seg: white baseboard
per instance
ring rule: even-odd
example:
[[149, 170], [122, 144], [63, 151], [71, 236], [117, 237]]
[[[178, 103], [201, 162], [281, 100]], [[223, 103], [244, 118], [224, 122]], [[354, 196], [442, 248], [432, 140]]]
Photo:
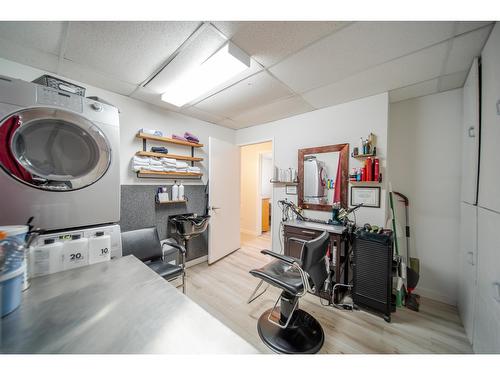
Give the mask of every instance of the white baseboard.
[[186, 262], [186, 268], [188, 268], [198, 264], [203, 263], [208, 261], [208, 256], [206, 255]]
[[449, 296], [448, 295], [444, 295], [437, 292], [436, 291], [425, 288], [417, 287], [414, 292], [415, 293], [427, 298], [440, 302], [442, 302], [450, 305], [455, 306], [457, 305], [457, 301]]

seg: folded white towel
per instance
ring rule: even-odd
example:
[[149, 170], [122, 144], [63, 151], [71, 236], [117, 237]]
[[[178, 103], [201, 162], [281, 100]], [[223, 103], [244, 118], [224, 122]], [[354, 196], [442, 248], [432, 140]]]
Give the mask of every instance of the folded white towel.
[[183, 161], [177, 161], [176, 163], [176, 167], [179, 168], [186, 168], [188, 167], [188, 163]]
[[150, 165], [158, 166], [162, 166], [163, 164], [160, 160], [153, 158], [151, 158], [150, 161]]
[[149, 164], [150, 164], [150, 158], [148, 157], [134, 156], [132, 160], [133, 160], [134, 163]]
[[200, 167], [194, 166], [190, 166], [187, 168], [191, 171], [199, 171], [197, 172], [201, 171]]
[[160, 159], [163, 164], [176, 166], [176, 161], [175, 159], [167, 158], [162, 158]]
[[150, 166], [144, 168], [151, 171], [164, 171], [164, 167], [162, 166], [154, 166], [150, 165]]

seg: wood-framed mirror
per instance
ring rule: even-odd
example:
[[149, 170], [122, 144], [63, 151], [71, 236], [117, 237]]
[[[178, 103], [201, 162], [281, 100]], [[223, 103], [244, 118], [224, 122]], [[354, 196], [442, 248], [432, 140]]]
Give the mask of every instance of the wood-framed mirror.
[[299, 180], [298, 189], [298, 204], [301, 208], [310, 210], [329, 211], [332, 209], [332, 204], [336, 201], [340, 201], [342, 207], [347, 207], [348, 187], [348, 177], [349, 143], [301, 149], [298, 150], [298, 176]]

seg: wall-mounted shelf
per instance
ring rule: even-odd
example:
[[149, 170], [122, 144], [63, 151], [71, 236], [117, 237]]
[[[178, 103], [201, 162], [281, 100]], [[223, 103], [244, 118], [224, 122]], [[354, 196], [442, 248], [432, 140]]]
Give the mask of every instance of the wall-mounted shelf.
[[185, 146], [198, 148], [200, 147], [204, 147], [204, 145], [200, 143], [194, 143], [175, 139], [166, 137], [161, 137], [143, 133], [139, 133], [135, 136], [144, 140], [149, 140], [173, 144]]
[[172, 204], [181, 203], [185, 203], [188, 201], [186, 200], [176, 200], [174, 201], [158, 202], [155, 203], [160, 204]]
[[349, 183], [357, 185], [377, 185], [381, 183], [381, 181], [349, 181]]
[[165, 179], [172, 178], [201, 178], [203, 174], [202, 173], [186, 172], [171, 172], [155, 171], [145, 170], [141, 170], [137, 172], [137, 177], [142, 178], [140, 177], [159, 178], [167, 178]]
[[296, 181], [282, 181], [270, 180], [270, 183], [274, 184], [291, 185], [298, 185], [298, 182]]
[[204, 159], [200, 157], [185, 156], [183, 155], [168, 154], [158, 153], [146, 151], [139, 151], [135, 154], [141, 156], [154, 157], [163, 158], [161, 157], [179, 160], [192, 161], [203, 161]]
[[370, 157], [375, 157], [378, 155], [374, 154], [359, 154], [357, 155], [352, 155], [352, 157], [358, 159], [362, 159]]

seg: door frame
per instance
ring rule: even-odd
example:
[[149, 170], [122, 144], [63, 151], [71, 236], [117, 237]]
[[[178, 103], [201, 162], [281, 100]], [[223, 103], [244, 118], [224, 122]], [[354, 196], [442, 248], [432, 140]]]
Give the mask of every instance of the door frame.
[[[240, 147], [240, 153], [241, 151], [241, 147], [246, 146], [268, 142], [272, 142], [271, 152], [272, 164], [274, 167], [275, 163], [275, 137], [269, 137], [271, 138], [266, 138], [240, 143], [236, 143], [236, 146]], [[274, 233], [273, 235], [274, 227], [272, 223], [275, 213], [272, 209], [271, 218], [271, 228], [270, 232], [271, 236], [271, 248], [272, 248]], [[274, 209], [274, 185], [271, 191], [271, 208]], [[257, 217], [261, 217], [262, 213], [261, 212], [261, 207], [257, 209], [260, 214], [261, 215]], [[259, 159], [259, 183], [260, 181], [260, 161]], [[258, 192], [260, 193], [261, 188], [258, 185]], [[240, 201], [241, 199], [241, 186], [240, 188]], [[241, 224], [240, 226], [240, 232], [241, 230]], [[241, 164], [241, 157], [240, 162]], [[260, 160], [260, 154], [259, 157]]]

